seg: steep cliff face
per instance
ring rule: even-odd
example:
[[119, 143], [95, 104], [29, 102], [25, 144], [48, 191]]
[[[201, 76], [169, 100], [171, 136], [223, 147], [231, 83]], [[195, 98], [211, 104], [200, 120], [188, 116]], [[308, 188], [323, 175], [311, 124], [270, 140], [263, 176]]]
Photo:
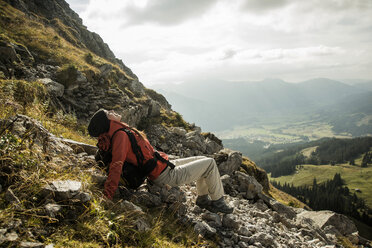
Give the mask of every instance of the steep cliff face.
[[[6, 0], [9, 4], [25, 13], [30, 17], [37, 17], [35, 16], [46, 18], [41, 21], [45, 24], [53, 26], [62, 37], [73, 44], [75, 46], [88, 49], [99, 56], [119, 65], [127, 74], [136, 79], [136, 77], [128, 67], [126, 67], [122, 61], [116, 58], [114, 54], [98, 34], [89, 31], [83, 24], [82, 20], [69, 6], [64, 0], [45, 1], [41, 0], [26, 1], [22, 0]], [[67, 33], [63, 28], [59, 27], [57, 19], [70, 29]]]

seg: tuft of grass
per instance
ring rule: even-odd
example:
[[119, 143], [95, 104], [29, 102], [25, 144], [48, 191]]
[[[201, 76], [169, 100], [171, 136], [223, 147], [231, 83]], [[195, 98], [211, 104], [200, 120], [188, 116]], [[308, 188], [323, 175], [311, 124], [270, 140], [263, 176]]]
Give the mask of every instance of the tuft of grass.
[[51, 104], [51, 100], [48, 95], [44, 85], [38, 82], [30, 82], [22, 80], [0, 80], [0, 99], [3, 99], [0, 103], [1, 110], [0, 111], [0, 118], [5, 119], [20, 113], [27, 115], [40, 121], [42, 125], [55, 135], [93, 145], [97, 142], [95, 140], [87, 136], [86, 126], [77, 122], [75, 114], [65, 114], [60, 111], [54, 110]]
[[346, 237], [345, 237], [339, 236], [341, 237], [337, 237], [338, 241], [338, 242], [342, 247], [349, 248], [357, 248], [358, 246], [352, 244], [348, 238]]
[[148, 129], [151, 125], [160, 124], [166, 127], [181, 127], [185, 129], [187, 131], [191, 131], [191, 127], [183, 118], [178, 112], [172, 111], [168, 111], [162, 108], [160, 112], [160, 116], [152, 117], [148, 118], [148, 117], [143, 118], [138, 125], [138, 129], [143, 130], [144, 130]]
[[242, 162], [240, 170], [256, 178], [256, 179], [263, 187], [264, 192], [268, 193], [269, 187], [267, 174], [263, 169], [259, 167], [251, 160], [247, 157], [243, 156], [242, 158]]

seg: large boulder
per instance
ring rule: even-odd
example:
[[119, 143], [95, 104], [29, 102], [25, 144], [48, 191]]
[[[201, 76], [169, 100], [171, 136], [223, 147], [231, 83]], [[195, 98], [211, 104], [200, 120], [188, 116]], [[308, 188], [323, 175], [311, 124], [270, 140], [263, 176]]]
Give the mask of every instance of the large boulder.
[[82, 192], [82, 186], [81, 182], [77, 181], [69, 180], [56, 180], [58, 181], [53, 181], [46, 185], [43, 189], [43, 194], [45, 197], [54, 199], [58, 201], [64, 201], [72, 199], [76, 199], [81, 201], [82, 202], [86, 202], [90, 201], [91, 197], [88, 193], [86, 193]]
[[199, 130], [195, 130], [197, 131], [193, 131], [186, 134], [186, 138], [183, 143], [184, 146], [189, 148], [192, 150], [197, 150], [203, 152], [201, 153], [205, 153], [206, 151], [206, 145], [204, 137], [201, 134]]
[[244, 193], [244, 197], [247, 199], [253, 199], [257, 197], [258, 195], [262, 193], [263, 188], [261, 184], [259, 184], [255, 178], [244, 173], [237, 171], [236, 171], [233, 177], [238, 185], [239, 189], [239, 191]]
[[289, 207], [279, 202], [274, 199], [271, 199], [268, 205], [275, 211], [280, 214], [283, 215], [289, 219], [292, 219], [296, 218], [296, 213], [293, 209], [292, 207]]
[[219, 139], [213, 134], [208, 132], [209, 133], [202, 133], [203, 137], [205, 138], [206, 148], [206, 153], [209, 154], [213, 154], [223, 149], [222, 141]]
[[62, 153], [69, 154], [73, 151], [71, 147], [63, 143], [57, 138], [42, 126], [40, 122], [34, 119], [27, 116], [18, 114], [14, 117], [6, 120], [0, 120], [0, 126], [4, 125], [8, 127], [8, 128], [13, 134], [17, 136], [22, 137], [28, 136], [33, 137], [33, 145], [36, 145], [40, 147], [46, 152], [51, 154]]
[[0, 61], [4, 63], [5, 64], [12, 64], [16, 62], [20, 62], [21, 61], [14, 48], [10, 43], [6, 42], [0, 40]]
[[61, 84], [49, 78], [42, 78], [44, 79], [39, 79], [39, 82], [43, 83], [47, 88], [49, 93], [53, 95], [58, 97], [62, 97], [64, 93], [64, 89], [65, 89], [64, 85]]
[[242, 155], [241, 153], [237, 151], [233, 151], [229, 149], [225, 148], [218, 153], [213, 156], [216, 161], [221, 175], [227, 174], [230, 175], [235, 171], [239, 169], [242, 162]]
[[310, 219], [315, 226], [320, 228], [323, 230], [327, 228], [328, 226], [332, 226], [336, 228], [341, 234], [346, 236], [354, 233], [358, 231], [355, 225], [350, 219], [343, 215], [330, 211], [303, 211], [297, 215], [297, 219], [301, 220], [304, 219]]

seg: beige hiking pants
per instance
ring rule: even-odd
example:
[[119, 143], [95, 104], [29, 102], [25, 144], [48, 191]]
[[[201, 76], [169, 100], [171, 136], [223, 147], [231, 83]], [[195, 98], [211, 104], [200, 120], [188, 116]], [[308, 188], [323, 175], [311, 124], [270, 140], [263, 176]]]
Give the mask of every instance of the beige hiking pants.
[[217, 200], [221, 198], [224, 194], [223, 186], [221, 181], [219, 172], [216, 163], [214, 159], [202, 156], [198, 156], [186, 158], [178, 159], [171, 161], [176, 167], [173, 169], [167, 167], [164, 172], [160, 174], [158, 178], [153, 181], [154, 183], [159, 185], [166, 184], [173, 186], [178, 186], [196, 181], [197, 193], [199, 195], [204, 195], [208, 194], [212, 200]]

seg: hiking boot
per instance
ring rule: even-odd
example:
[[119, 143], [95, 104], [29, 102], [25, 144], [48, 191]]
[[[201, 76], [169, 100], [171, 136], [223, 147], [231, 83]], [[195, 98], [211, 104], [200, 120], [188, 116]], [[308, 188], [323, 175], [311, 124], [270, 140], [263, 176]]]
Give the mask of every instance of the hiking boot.
[[201, 195], [203, 196], [198, 196], [196, 200], [196, 205], [197, 205], [201, 208], [203, 209], [208, 207], [209, 206], [211, 201], [209, 200], [209, 196], [207, 195]]
[[225, 201], [223, 197], [220, 198], [220, 199], [213, 201], [211, 201], [211, 203], [209, 207], [207, 209], [210, 211], [215, 213], [218, 212], [229, 214], [233, 212], [233, 207], [228, 206]]

